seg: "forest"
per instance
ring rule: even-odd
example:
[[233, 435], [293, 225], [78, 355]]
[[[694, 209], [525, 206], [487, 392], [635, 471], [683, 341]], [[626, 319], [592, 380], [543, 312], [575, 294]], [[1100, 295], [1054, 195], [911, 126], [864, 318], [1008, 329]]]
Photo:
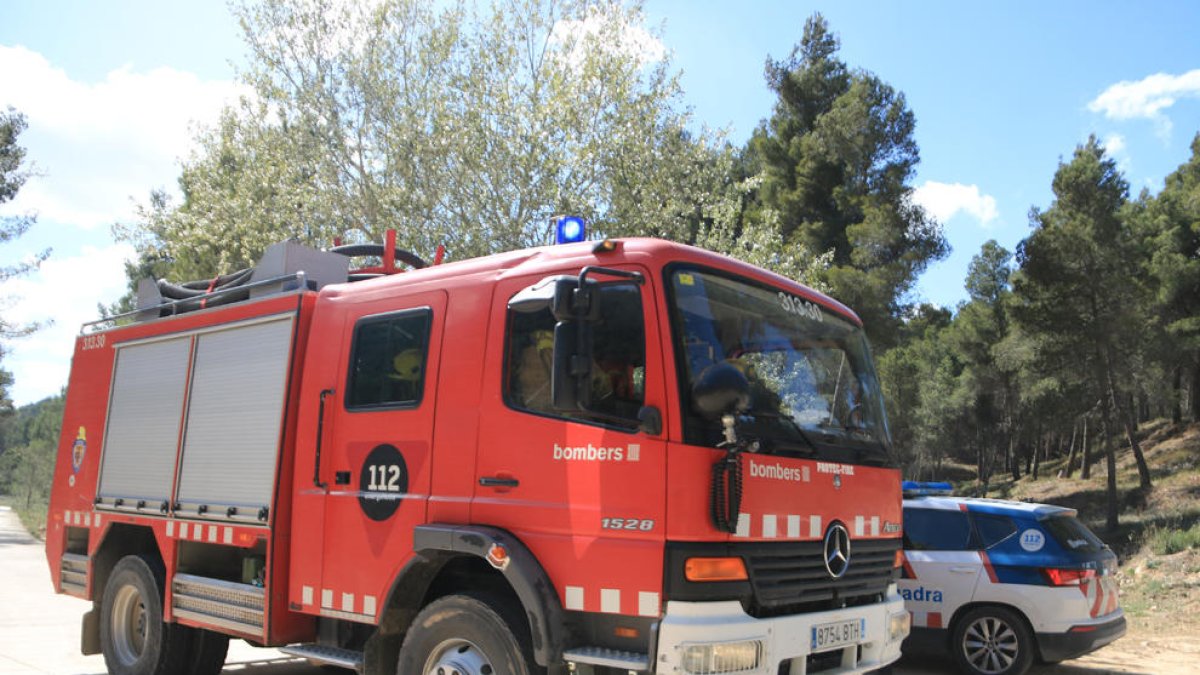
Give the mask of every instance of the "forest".
[[[626, 27], [645, 23], [639, 5], [573, 0], [526, 0], [484, 8], [406, 1], [321, 3], [266, 0], [237, 6], [250, 59], [243, 80], [253, 94], [226, 108], [218, 124], [196, 131], [197, 150], [182, 160], [177, 195], [155, 190], [140, 206], [136, 222], [114, 225], [114, 236], [135, 246], [139, 258], [126, 267], [131, 283], [146, 275], [177, 280], [208, 278], [253, 264], [268, 244], [291, 238], [323, 248], [333, 241], [381, 241], [386, 228], [397, 228], [402, 249], [429, 251], [444, 243], [452, 260], [545, 243], [553, 214], [582, 214], [596, 236], [656, 236], [716, 250], [802, 281], [853, 308], [864, 320], [883, 385], [893, 441], [907, 478], [938, 479], [948, 464], [971, 465], [982, 491], [1002, 477], [1038, 476], [1047, 460], [1067, 457], [1065, 474], [1106, 481], [1109, 529], [1117, 526], [1116, 454], [1130, 452], [1138, 463], [1141, 489], [1152, 487], [1136, 431], [1146, 420], [1200, 421], [1200, 133], [1191, 142], [1191, 156], [1157, 190], [1130, 194], [1130, 184], [1098, 138], [1064, 140], [1048, 206], [1030, 206], [1028, 236], [1010, 252], [992, 240], [976, 252], [965, 279], [969, 299], [952, 308], [923, 303], [913, 292], [919, 275], [950, 251], [940, 223], [915, 202], [913, 182], [920, 155], [914, 134], [918, 120], [903, 93], [873, 73], [841, 60], [839, 36], [820, 14], [811, 16], [789, 55], [765, 59], [764, 78], [777, 98], [747, 142], [739, 146], [691, 120], [677, 74], [664, 62], [648, 65], [621, 38]], [[44, 498], [62, 410], [61, 396], [13, 410], [6, 373], [0, 457], [0, 493], [27, 507]], [[11, 199], [24, 181], [21, 114], [11, 109], [0, 117], [0, 203]], [[0, 239], [17, 238], [30, 223], [6, 219]], [[37, 327], [2, 325], [5, 342]], [[590, 30], [561, 34], [563, 21], [585, 21]], [[129, 308], [130, 295], [104, 311]], [[30, 272], [27, 268], [4, 268], [7, 277]]]

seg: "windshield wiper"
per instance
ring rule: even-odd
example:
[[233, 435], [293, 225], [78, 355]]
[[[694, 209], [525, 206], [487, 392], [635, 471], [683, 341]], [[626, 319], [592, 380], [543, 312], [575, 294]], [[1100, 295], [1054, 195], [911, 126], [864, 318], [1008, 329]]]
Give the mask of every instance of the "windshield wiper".
[[746, 413], [755, 418], [762, 417], [779, 419], [785, 421], [787, 424], [805, 444], [811, 452], [810, 454], [815, 455], [820, 453], [815, 443], [808, 434], [793, 417], [781, 412], [774, 412], [756, 411], [752, 409]]

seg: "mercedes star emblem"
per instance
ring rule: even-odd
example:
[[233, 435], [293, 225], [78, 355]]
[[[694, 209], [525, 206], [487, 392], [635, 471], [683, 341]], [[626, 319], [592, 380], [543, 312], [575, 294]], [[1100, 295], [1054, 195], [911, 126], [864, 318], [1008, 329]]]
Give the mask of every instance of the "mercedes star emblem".
[[826, 569], [833, 579], [841, 578], [847, 571], [850, 559], [851, 551], [850, 537], [847, 528], [839, 522], [835, 522], [828, 528], [824, 540], [824, 560]]

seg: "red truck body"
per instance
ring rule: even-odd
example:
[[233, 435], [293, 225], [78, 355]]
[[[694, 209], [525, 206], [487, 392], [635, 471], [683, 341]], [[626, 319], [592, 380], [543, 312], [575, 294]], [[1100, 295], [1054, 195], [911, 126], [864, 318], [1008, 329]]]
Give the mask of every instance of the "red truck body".
[[[84, 652], [104, 651], [112, 672], [133, 672], [149, 656], [115, 648], [106, 596], [122, 560], [135, 555], [159, 574], [162, 625], [188, 627], [162, 644], [223, 634], [369, 672], [405, 672], [406, 655], [425, 673], [449, 656], [413, 654], [414, 631], [432, 602], [453, 596], [486, 597], [508, 621], [530, 668], [686, 672], [818, 672], [834, 653], [832, 672], [862, 672], [894, 661], [908, 623], [894, 585], [902, 507], [898, 471], [889, 461], [859, 461], [849, 452], [742, 451], [739, 508], [728, 532], [713, 525], [714, 465], [731, 453], [687, 430], [693, 416], [687, 362], [697, 340], [683, 336], [685, 298], [701, 281], [727, 279], [778, 296], [785, 309], [861, 332], [859, 320], [846, 307], [789, 280], [716, 254], [662, 241], [635, 239], [528, 250], [435, 266], [367, 281], [302, 288], [81, 334], [75, 346], [45, 545], [55, 590], [94, 602], [83, 624]], [[537, 407], [519, 385], [516, 295], [552, 277], [573, 277], [589, 266], [638, 275], [638, 285], [623, 288], [638, 304], [621, 319], [639, 327], [645, 353], [610, 382], [657, 419], [629, 424]], [[706, 582], [689, 579], [694, 560], [742, 559], [745, 576]], [[812, 576], [834, 589], [802, 601], [805, 577], [787, 577], [813, 555], [828, 559]], [[370, 350], [384, 343], [404, 348], [384, 364], [397, 369], [377, 381]], [[846, 533], [848, 564], [835, 579], [828, 558]], [[723, 667], [719, 644], [739, 640], [752, 646]], [[818, 629], [838, 623], [851, 634], [830, 641]], [[841, 583], [861, 569], [860, 592]], [[376, 390], [403, 393], [362, 400]]]

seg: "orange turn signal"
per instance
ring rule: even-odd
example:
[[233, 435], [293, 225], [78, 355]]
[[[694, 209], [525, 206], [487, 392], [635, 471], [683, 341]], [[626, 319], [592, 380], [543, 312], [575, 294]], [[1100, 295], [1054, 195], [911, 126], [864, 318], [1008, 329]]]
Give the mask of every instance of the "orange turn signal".
[[711, 558], [700, 557], [687, 559], [685, 566], [685, 576], [688, 581], [701, 582], [743, 581], [748, 579], [747, 573], [744, 562], [741, 557], [731, 557]]
[[893, 568], [899, 568], [903, 566], [905, 560], [903, 550], [898, 549], [895, 553]]

